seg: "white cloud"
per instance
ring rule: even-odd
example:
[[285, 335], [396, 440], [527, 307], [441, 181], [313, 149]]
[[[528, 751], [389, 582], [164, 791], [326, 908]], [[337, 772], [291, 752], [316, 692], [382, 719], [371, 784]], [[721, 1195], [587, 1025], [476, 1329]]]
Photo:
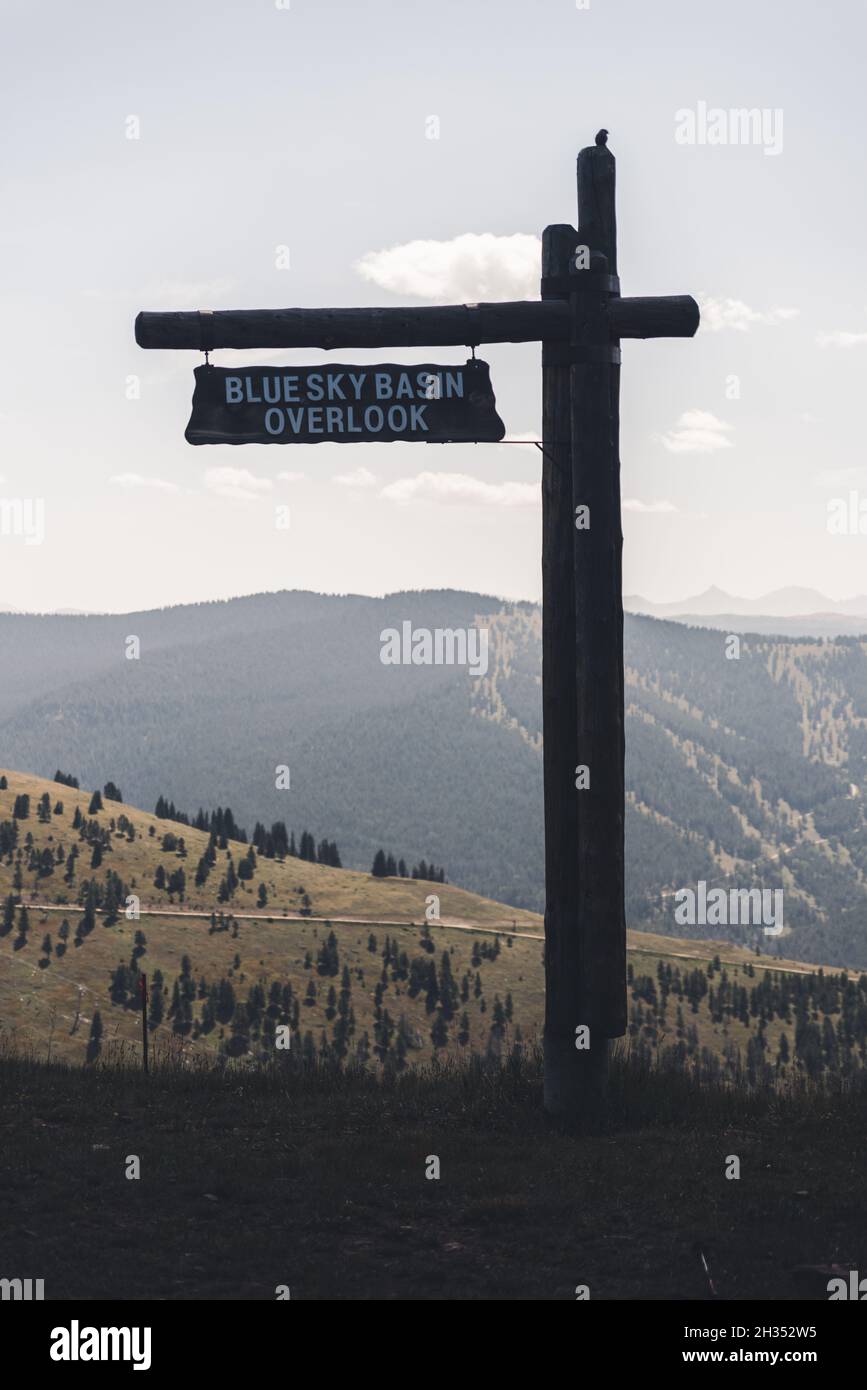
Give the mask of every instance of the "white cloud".
[[149, 477], [133, 472], [127, 472], [122, 474], [112, 475], [109, 480], [111, 483], [126, 489], [151, 489], [165, 492], [176, 493], [180, 491], [179, 485], [153, 476]]
[[349, 473], [335, 476], [332, 481], [342, 486], [357, 489], [363, 489], [375, 486], [378, 481], [377, 476], [364, 466], [358, 466]]
[[700, 294], [698, 300], [701, 312], [701, 328], [703, 332], [713, 332], [732, 330], [745, 332], [754, 326], [774, 326], [797, 317], [800, 311], [794, 308], [779, 307], [766, 311], [754, 310], [743, 301], [731, 298], [718, 298]]
[[709, 453], [722, 449], [732, 447], [732, 441], [725, 437], [732, 427], [719, 419], [710, 412], [694, 409], [682, 413], [673, 429], [656, 437], [670, 453]]
[[292, 483], [298, 481], [303, 480], [306, 476], [304, 472], [298, 471], [282, 471], [277, 473], [276, 478], [279, 481]]
[[406, 504], [417, 501], [450, 504], [496, 506], [511, 508], [540, 505], [540, 488], [538, 484], [514, 482], [488, 483], [466, 474], [423, 472], [415, 476], [399, 479], [385, 486], [380, 493], [382, 497], [400, 504]]
[[390, 292], [446, 302], [470, 303], [517, 299], [538, 298], [541, 267], [541, 241], [537, 236], [528, 234], [500, 235], [465, 233], [446, 241], [420, 240], [365, 254], [354, 265], [363, 278]]
[[823, 348], [831, 346], [845, 348], [867, 344], [867, 332], [856, 332], [840, 330], [818, 332], [816, 340], [818, 345]]
[[669, 501], [665, 500], [649, 503], [633, 498], [627, 498], [622, 503], [622, 511], [646, 514], [668, 514], [677, 512], [678, 508]]
[[215, 495], [232, 500], [247, 501], [259, 500], [272, 489], [271, 479], [257, 477], [247, 469], [228, 466], [220, 466], [207, 469], [204, 475], [204, 484], [206, 489]]

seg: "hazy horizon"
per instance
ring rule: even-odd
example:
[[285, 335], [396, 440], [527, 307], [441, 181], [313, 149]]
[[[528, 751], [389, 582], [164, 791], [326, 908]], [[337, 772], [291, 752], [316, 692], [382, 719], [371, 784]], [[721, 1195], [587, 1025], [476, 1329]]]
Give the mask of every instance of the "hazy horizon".
[[[228, 603], [239, 600], [290, 594], [307, 593], [326, 598], [360, 598], [380, 600], [404, 594], [467, 593], [498, 602], [540, 605], [541, 599], [519, 597], [487, 590], [445, 584], [419, 587], [404, 586], [375, 593], [355, 589], [325, 590], [300, 586], [227, 594], [131, 608], [78, 609], [71, 606], [60, 606], [56, 608], [20, 608], [0, 602], [0, 616], [92, 617], [132, 615], [143, 612], [161, 611], [204, 604]], [[833, 604], [842, 604], [864, 598], [867, 617], [867, 583], [862, 590], [836, 597], [813, 590], [811, 586], [789, 584], [753, 595], [733, 593], [712, 585], [699, 592], [687, 593], [676, 599], [655, 599], [645, 593], [624, 593], [624, 603], [641, 599], [658, 606], [682, 605], [717, 591], [722, 597], [751, 604], [804, 589]], [[793, 610], [793, 615], [810, 616], [819, 610]]]
[[[377, 592], [369, 592], [359, 589], [315, 589], [308, 586], [285, 586], [273, 589], [259, 589], [129, 608], [80, 609], [65, 605], [54, 608], [23, 608], [0, 602], [0, 615], [45, 616], [118, 616], [148, 611], [158, 611], [210, 603], [227, 603], [238, 600], [296, 593], [309, 593], [320, 597], [386, 599], [399, 594], [421, 594], [439, 592], [470, 593], [499, 602], [540, 604], [542, 600], [499, 593], [491, 589], [475, 589], [460, 585], [442, 584], [423, 586], [402, 586]], [[818, 591], [807, 585], [789, 584], [762, 591], [754, 595], [731, 592], [713, 584], [700, 591], [685, 593], [674, 599], [657, 599], [646, 593], [624, 592], [624, 603], [640, 599], [658, 606], [682, 605], [711, 592], [719, 593], [721, 597], [752, 604], [781, 595], [802, 591], [813, 593], [832, 604], [843, 604], [863, 598], [867, 606], [867, 584], [860, 590], [836, 596]], [[805, 610], [802, 616], [810, 616]]]

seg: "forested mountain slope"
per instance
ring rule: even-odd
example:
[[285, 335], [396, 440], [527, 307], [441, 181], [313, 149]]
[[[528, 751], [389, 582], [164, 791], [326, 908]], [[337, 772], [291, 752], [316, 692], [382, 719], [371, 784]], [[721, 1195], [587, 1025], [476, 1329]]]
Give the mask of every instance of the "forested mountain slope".
[[[75, 773], [86, 787], [114, 778], [129, 801], [150, 811], [161, 794], [186, 810], [229, 804], [241, 826], [281, 819], [338, 841], [344, 865], [367, 870], [379, 845], [413, 863], [423, 856], [443, 865], [452, 883], [534, 911], [543, 907], [540, 612], [533, 604], [512, 605], [477, 594], [444, 591], [396, 594], [383, 599], [282, 593], [117, 617], [0, 616], [0, 762], [50, 777], [58, 766]], [[741, 635], [739, 657], [727, 658], [727, 633], [627, 615], [627, 896], [629, 925], [685, 936], [725, 935], [674, 922], [674, 891], [704, 880], [716, 886], [783, 888], [785, 896], [784, 954], [831, 963], [867, 966], [867, 848], [862, 799], [867, 780], [867, 643], [851, 636], [830, 640]], [[417, 629], [488, 627], [489, 670], [479, 677], [458, 666], [382, 665], [381, 633], [408, 620]], [[291, 789], [275, 790], [276, 766], [291, 767]], [[126, 659], [126, 638], [139, 637], [141, 658]], [[753, 939], [754, 928], [732, 927], [733, 939]]]

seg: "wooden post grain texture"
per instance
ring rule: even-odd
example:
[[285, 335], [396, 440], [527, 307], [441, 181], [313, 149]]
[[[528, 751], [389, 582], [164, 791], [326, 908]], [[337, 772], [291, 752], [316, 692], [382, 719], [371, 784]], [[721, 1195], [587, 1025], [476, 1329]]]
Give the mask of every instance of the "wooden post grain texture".
[[[570, 364], [561, 342], [542, 342], [543, 453], [542, 458], [542, 646], [545, 861], [545, 956], [546, 1002], [544, 1033], [544, 1088], [546, 1109], [559, 1114], [564, 1072], [572, 1068], [577, 962], [572, 960], [577, 944], [577, 857], [578, 831], [574, 770], [577, 760], [575, 622], [572, 531], [573, 527]], [[573, 264], [578, 235], [572, 226], [556, 225], [545, 228], [542, 240], [542, 297], [557, 296], [568, 305], [568, 289], [563, 286]], [[545, 288], [559, 280], [557, 289]]]
[[[595, 1110], [605, 1096], [610, 1039], [625, 1032], [626, 1011], [624, 877], [624, 730], [622, 557], [619, 464], [619, 351], [611, 333], [609, 308], [612, 292], [603, 277], [617, 275], [614, 157], [603, 144], [583, 149], [578, 158], [579, 244], [590, 248], [590, 268], [575, 275], [575, 291], [570, 299], [573, 318], [571, 381], [573, 522], [572, 537], [574, 573], [577, 765], [586, 769], [584, 788], [575, 790], [577, 813], [577, 904], [574, 942], [565, 956], [568, 995], [573, 1006], [571, 1065], [562, 1075], [552, 1109], [572, 1115]], [[584, 1026], [589, 1030], [589, 1047], [575, 1047], [575, 1029]], [[561, 1034], [564, 1063], [567, 1032], [564, 1019]], [[575, 508], [588, 509], [575, 518]]]

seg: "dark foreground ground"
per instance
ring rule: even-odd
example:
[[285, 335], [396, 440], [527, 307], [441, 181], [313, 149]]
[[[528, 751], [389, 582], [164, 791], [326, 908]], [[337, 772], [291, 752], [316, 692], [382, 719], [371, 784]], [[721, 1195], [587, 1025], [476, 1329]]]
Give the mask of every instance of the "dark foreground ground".
[[[589, 1285], [591, 1299], [702, 1299], [707, 1289], [693, 1244], [705, 1244], [719, 1292], [726, 1299], [798, 1299], [806, 1294], [790, 1273], [795, 1265], [839, 1262], [867, 1272], [866, 1096], [737, 1097], [702, 1091], [682, 1077], [659, 1077], [624, 1062], [615, 1067], [613, 1100], [606, 1122], [594, 1133], [567, 1133], [541, 1112], [538, 1063], [401, 1076], [395, 1083], [323, 1073], [275, 1076], [110, 1069], [70, 1069], [8, 1059], [0, 1062], [0, 1277], [44, 1278], [46, 1299], [273, 1299], [278, 1285], [288, 1285], [293, 1299], [574, 1299], [576, 1285]], [[124, 1176], [129, 1154], [141, 1158], [141, 1179]], [[740, 1180], [725, 1179], [728, 1156], [740, 1158]], [[439, 1157], [441, 1178], [425, 1178], [426, 1161]]]

